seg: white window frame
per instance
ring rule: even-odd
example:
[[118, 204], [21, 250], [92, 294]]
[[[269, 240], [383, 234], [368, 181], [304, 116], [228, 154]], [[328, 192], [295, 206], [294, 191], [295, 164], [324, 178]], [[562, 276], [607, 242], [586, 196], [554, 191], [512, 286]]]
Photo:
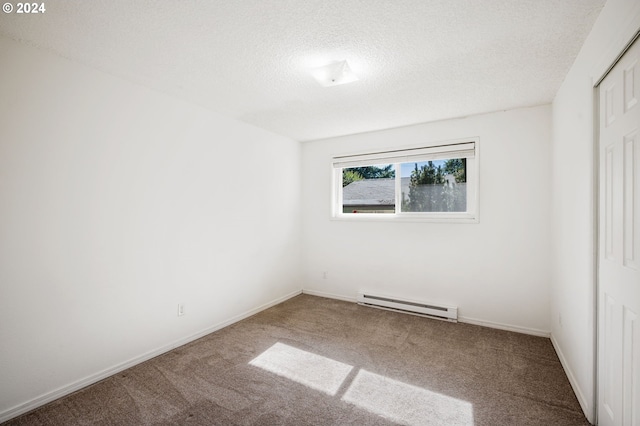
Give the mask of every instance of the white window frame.
[[[333, 190], [332, 201], [332, 218], [336, 220], [363, 221], [373, 220], [378, 221], [408, 221], [462, 223], [479, 223], [479, 138], [473, 137], [463, 139], [437, 142], [423, 145], [390, 149], [386, 149], [350, 154], [340, 154], [332, 156], [332, 186]], [[402, 212], [400, 164], [414, 162], [419, 162], [451, 158], [467, 158], [467, 169], [466, 173], [467, 183], [467, 212]], [[396, 172], [395, 185], [395, 197], [396, 213], [343, 213], [342, 174], [344, 168], [375, 165], [393, 164]]]

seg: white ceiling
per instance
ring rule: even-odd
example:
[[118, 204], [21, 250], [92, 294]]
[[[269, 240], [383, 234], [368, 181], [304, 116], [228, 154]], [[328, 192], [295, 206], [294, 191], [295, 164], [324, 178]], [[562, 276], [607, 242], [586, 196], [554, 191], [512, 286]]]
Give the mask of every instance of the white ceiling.
[[[309, 140], [551, 102], [606, 0], [134, 0], [47, 0], [44, 15], [0, 14], [0, 34], [55, 52], [73, 60], [175, 96], [297, 140]], [[356, 83], [322, 88], [308, 73], [309, 68], [344, 59], [360, 78]]]

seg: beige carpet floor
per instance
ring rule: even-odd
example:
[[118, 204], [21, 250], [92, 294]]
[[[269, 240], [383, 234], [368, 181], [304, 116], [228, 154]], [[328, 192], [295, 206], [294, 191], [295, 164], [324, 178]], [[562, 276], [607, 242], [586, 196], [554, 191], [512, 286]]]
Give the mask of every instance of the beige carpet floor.
[[8, 422], [8, 425], [392, 425], [588, 425], [549, 339], [464, 324], [457, 324], [359, 306], [351, 303], [305, 295], [301, 295], [254, 316], [127, 370]]

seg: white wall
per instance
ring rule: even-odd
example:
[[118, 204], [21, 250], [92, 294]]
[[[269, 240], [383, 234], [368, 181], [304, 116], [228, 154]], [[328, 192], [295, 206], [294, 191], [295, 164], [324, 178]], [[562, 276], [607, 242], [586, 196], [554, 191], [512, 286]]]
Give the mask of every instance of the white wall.
[[593, 120], [594, 103], [593, 88], [595, 82], [612, 62], [632, 36], [640, 27], [640, 3], [636, 0], [608, 0], [553, 102], [552, 185], [552, 231], [553, 238], [551, 312], [552, 338], [585, 413], [590, 421], [594, 421], [595, 376], [594, 371], [595, 288], [594, 225], [594, 183], [595, 175], [593, 151], [594, 147]]
[[[549, 333], [550, 171], [550, 105], [509, 111], [304, 143], [302, 149], [303, 203], [304, 292], [354, 299], [359, 289], [375, 290], [386, 294], [456, 305], [463, 320], [545, 335]], [[378, 148], [389, 148], [475, 136], [480, 137], [480, 223], [470, 224], [361, 222], [331, 220], [331, 155]]]
[[[300, 291], [300, 143], [264, 131], [46, 53], [0, 37], [0, 267], [0, 421], [123, 366], [264, 306]], [[186, 316], [177, 317], [177, 303], [185, 303]]]

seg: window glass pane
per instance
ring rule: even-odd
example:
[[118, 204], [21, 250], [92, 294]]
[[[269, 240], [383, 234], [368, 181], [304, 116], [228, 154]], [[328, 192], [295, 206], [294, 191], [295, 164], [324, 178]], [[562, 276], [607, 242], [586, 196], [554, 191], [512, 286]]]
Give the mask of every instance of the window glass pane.
[[347, 168], [342, 169], [342, 207], [343, 213], [395, 213], [395, 170], [393, 164], [381, 164], [377, 165]]
[[467, 208], [466, 171], [467, 167], [467, 159], [463, 158], [450, 159], [405, 163], [400, 164], [401, 176], [401, 198], [402, 202], [401, 211], [406, 212], [466, 212]]

